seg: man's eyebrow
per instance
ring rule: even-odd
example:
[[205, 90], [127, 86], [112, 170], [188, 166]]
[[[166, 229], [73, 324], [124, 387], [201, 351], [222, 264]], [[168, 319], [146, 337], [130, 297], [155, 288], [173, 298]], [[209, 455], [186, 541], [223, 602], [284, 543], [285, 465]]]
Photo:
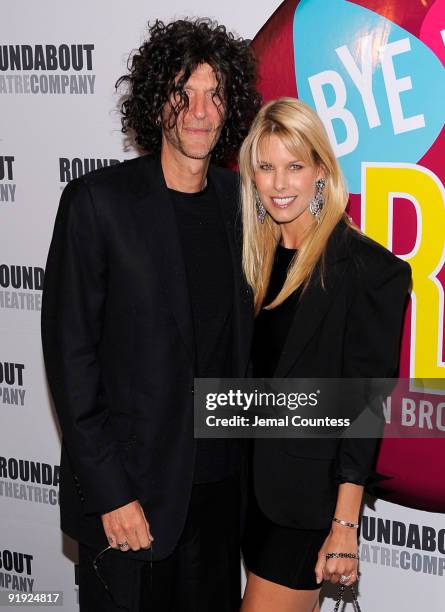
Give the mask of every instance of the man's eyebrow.
[[[211, 92], [217, 92], [219, 88], [217, 87], [219, 86], [214, 86], [216, 87], [211, 87], [205, 90], [206, 93]], [[197, 89], [194, 87], [186, 84], [182, 87], [185, 89], [189, 89], [193, 91], [194, 91]]]

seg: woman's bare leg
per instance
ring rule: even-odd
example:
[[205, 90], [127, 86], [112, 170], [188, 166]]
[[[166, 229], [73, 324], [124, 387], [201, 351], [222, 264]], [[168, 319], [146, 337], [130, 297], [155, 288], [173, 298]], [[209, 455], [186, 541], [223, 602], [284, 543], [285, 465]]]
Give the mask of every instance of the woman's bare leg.
[[297, 590], [286, 587], [261, 578], [249, 571], [247, 579], [247, 583], [241, 608], [241, 612], [276, 612], [317, 612], [319, 609], [318, 605], [319, 589], [315, 590]]

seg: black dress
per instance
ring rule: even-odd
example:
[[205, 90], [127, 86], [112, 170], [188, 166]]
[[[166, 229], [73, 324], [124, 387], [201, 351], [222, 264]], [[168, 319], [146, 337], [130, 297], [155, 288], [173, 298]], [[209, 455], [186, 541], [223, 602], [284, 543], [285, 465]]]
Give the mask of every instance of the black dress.
[[[263, 514], [258, 505], [251, 484], [243, 550], [244, 560], [249, 571], [262, 578], [293, 589], [312, 590], [320, 588], [316, 581], [314, 571], [319, 551], [330, 530], [294, 529], [276, 524]], [[262, 310], [256, 319], [252, 350], [253, 372], [255, 377], [273, 377], [279, 359], [293, 318], [297, 316], [299, 293], [298, 289], [280, 305], [272, 310]], [[280, 290], [285, 280], [288, 267], [297, 251], [278, 245], [265, 303], [270, 303]]]

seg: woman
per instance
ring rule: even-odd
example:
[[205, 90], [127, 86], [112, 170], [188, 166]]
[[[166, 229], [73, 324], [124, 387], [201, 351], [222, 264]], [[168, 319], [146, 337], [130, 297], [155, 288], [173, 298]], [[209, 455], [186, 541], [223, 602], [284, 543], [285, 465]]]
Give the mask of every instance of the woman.
[[[258, 114], [240, 152], [244, 238], [243, 257], [244, 272], [253, 291], [256, 314], [253, 354], [254, 377], [384, 378], [396, 376], [401, 327], [410, 281], [410, 266], [354, 228], [345, 212], [348, 196], [338, 164], [321, 121], [306, 104], [291, 98], [283, 98], [266, 104]], [[318, 610], [318, 596], [323, 579], [350, 585], [357, 580], [357, 530], [364, 486], [378, 478], [373, 470], [378, 441], [373, 439], [322, 439], [258, 440], [254, 442], [253, 471], [254, 494], [248, 515], [244, 552], [249, 575], [241, 612], [312, 612]]]

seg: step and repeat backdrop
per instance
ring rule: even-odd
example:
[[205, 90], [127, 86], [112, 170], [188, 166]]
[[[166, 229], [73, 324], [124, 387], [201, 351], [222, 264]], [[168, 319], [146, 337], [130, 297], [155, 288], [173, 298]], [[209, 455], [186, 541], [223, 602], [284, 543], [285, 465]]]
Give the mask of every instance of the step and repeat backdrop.
[[[2, 17], [0, 23], [0, 590], [28, 593], [38, 590], [64, 591], [63, 610], [77, 611], [76, 545], [59, 532], [59, 469], [60, 435], [47, 389], [40, 342], [40, 308], [46, 258], [61, 190], [71, 179], [139, 154], [122, 139], [114, 82], [126, 71], [127, 55], [143, 41], [148, 20], [200, 16], [210, 16], [252, 42], [260, 63], [260, 88], [266, 101], [284, 95], [297, 96], [315, 108], [323, 120], [351, 190], [349, 213], [365, 232], [411, 263], [414, 281], [402, 342], [401, 376], [415, 378], [409, 393], [397, 398], [396, 426], [408, 435], [414, 431], [416, 438], [384, 439], [377, 469], [392, 478], [383, 483], [382, 499], [368, 499], [364, 511], [360, 545], [361, 575], [359, 590], [363, 611], [442, 610], [445, 581], [445, 402], [444, 297], [445, 273], [445, 134], [443, 129], [445, 109], [445, 0], [327, 0], [245, 1], [165, 0], [161, 5], [135, 0], [128, 4], [117, 0], [65, 3], [52, 0], [36, 2], [0, 0]], [[332, 591], [324, 589], [322, 612], [333, 609]]]

